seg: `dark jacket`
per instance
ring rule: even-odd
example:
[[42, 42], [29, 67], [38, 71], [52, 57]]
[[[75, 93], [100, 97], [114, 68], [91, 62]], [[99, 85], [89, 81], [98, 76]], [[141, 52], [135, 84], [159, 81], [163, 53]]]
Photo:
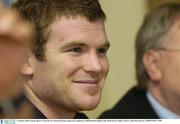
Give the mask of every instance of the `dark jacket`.
[[[88, 117], [83, 113], [77, 112], [74, 117], [73, 119], [88, 119]], [[35, 112], [36, 114], [36, 119], [47, 119], [38, 109], [34, 108], [34, 111], [37, 111]], [[58, 119], [58, 118], [57, 117], [57, 119]]]
[[137, 87], [133, 87], [129, 92], [125, 94], [125, 95], [112, 109], [105, 112], [101, 115], [100, 116], [99, 118], [104, 119], [156, 119], [160, 118], [158, 116], [153, 109], [148, 100], [146, 96], [146, 91], [141, 89]]

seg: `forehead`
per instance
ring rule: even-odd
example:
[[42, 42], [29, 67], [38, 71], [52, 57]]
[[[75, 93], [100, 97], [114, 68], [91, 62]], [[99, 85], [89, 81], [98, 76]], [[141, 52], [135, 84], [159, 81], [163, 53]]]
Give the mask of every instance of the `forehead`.
[[70, 18], [63, 17], [60, 19], [56, 19], [52, 24], [50, 27], [50, 33], [49, 40], [47, 44], [50, 42], [54, 41], [54, 42], [56, 45], [55, 41], [58, 41], [62, 43], [65, 41], [80, 40], [90, 40], [95, 41], [100, 40], [98, 41], [103, 41], [107, 40], [106, 37], [104, 24], [104, 20], [102, 19], [100, 19], [94, 22], [89, 22], [86, 18], [82, 17]]
[[173, 44], [176, 43], [174, 44], [178, 43], [180, 46], [180, 18], [177, 18], [173, 23], [170, 28], [165, 38], [167, 39], [167, 43], [169, 44]]
[[84, 31], [89, 30], [104, 30], [104, 20], [102, 19], [100, 19], [94, 22], [89, 22], [86, 18], [82, 17], [79, 16], [74, 18], [72, 17], [67, 18], [67, 17], [62, 16], [61, 19], [56, 19], [52, 24], [50, 27], [52, 33], [53, 31], [53, 33], [57, 32], [62, 33], [60, 34], [66, 33], [70, 31], [76, 30], [80, 30]]

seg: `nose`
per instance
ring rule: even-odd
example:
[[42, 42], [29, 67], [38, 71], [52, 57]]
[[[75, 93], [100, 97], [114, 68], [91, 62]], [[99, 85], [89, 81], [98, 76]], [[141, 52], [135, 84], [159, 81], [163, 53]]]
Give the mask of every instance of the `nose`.
[[103, 68], [102, 65], [101, 60], [99, 59], [102, 59], [98, 57], [96, 53], [90, 53], [92, 54], [88, 54], [88, 57], [87, 55], [86, 60], [84, 64], [84, 70], [88, 72], [92, 72], [97, 73], [101, 72]]

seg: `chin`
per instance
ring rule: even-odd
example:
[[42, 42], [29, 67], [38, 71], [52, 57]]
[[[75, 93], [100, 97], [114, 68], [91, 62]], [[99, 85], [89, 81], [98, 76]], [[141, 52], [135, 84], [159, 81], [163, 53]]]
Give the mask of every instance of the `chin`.
[[82, 101], [80, 107], [81, 105], [80, 109], [81, 107], [80, 111], [86, 111], [87, 109], [87, 111], [95, 109], [98, 105], [100, 101], [100, 98], [88, 98], [90, 99], [86, 98], [86, 100], [82, 100], [83, 102]]

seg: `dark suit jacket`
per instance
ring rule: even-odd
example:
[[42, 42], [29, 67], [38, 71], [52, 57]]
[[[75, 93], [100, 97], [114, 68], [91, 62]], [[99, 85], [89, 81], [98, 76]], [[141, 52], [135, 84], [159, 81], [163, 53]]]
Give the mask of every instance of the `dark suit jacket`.
[[137, 87], [133, 87], [115, 106], [115, 107], [110, 110], [107, 111], [102, 114], [99, 118], [106, 119], [157, 119], [159, 118], [151, 106], [146, 96], [146, 91], [141, 89]]
[[[44, 113], [42, 113], [36, 108], [34, 108], [35, 113], [36, 115], [35, 114], [36, 118], [37, 119], [48, 119], [42, 114]], [[88, 117], [83, 113], [77, 112], [74, 117], [73, 119], [88, 119]]]

